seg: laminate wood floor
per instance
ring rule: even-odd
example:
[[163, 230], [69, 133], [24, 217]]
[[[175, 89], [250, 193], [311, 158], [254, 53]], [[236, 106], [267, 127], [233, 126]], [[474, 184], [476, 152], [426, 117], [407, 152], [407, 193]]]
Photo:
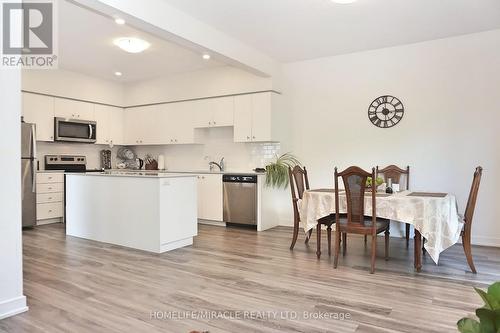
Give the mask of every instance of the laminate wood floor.
[[[201, 225], [193, 246], [158, 255], [65, 236], [63, 226], [59, 224], [24, 231], [24, 284], [30, 310], [26, 313], [0, 321], [0, 332], [169, 332], [182, 333], [194, 330], [214, 332], [433, 332], [456, 332], [455, 322], [462, 317], [471, 314], [482, 303], [471, 287], [481, 287], [500, 279], [500, 249], [481, 247], [473, 248], [479, 275], [470, 273], [460, 244], [443, 253], [439, 267], [434, 265], [429, 257], [425, 256], [422, 274], [415, 273], [413, 267], [413, 248], [406, 249], [404, 239], [391, 238], [390, 261], [383, 261], [383, 243], [381, 238], [378, 245], [379, 254], [375, 275], [369, 274], [369, 247], [358, 237], [349, 237], [347, 256], [340, 259], [339, 268], [335, 271], [327, 254], [318, 261], [315, 254], [315, 235], [308, 246], [303, 243], [304, 238], [300, 236], [294, 251], [288, 249], [292, 230], [283, 226], [259, 233], [250, 230]], [[326, 238], [323, 242], [326, 252]]]

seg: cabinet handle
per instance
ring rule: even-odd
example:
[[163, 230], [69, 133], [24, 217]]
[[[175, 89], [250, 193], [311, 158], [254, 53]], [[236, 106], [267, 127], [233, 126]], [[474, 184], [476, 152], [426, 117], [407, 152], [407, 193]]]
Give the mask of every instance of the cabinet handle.
[[53, 179], [53, 177], [49, 176], [51, 177], [48, 177], [49, 180]]
[[211, 123], [213, 122], [209, 121], [209, 125], [213, 124]]
[[178, 142], [177, 138], [176, 140], [175, 138], [175, 142]]
[[214, 120], [213, 124], [216, 125], [216, 122]]
[[47, 211], [50, 213], [53, 211], [51, 210]]
[[52, 200], [52, 197], [47, 198], [50, 200]]
[[202, 179], [205, 179], [205, 176], [202, 176]]
[[250, 136], [247, 136], [248, 141], [250, 138]]
[[254, 136], [251, 138], [255, 139], [257, 137]]

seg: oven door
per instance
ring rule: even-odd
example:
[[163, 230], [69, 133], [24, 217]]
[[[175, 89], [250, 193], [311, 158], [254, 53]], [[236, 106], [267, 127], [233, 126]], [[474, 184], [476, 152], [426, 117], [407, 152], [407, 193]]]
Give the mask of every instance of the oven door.
[[96, 121], [75, 120], [63, 118], [55, 118], [55, 128], [54, 126], [55, 134], [55, 141], [75, 142], [92, 143], [96, 142]]

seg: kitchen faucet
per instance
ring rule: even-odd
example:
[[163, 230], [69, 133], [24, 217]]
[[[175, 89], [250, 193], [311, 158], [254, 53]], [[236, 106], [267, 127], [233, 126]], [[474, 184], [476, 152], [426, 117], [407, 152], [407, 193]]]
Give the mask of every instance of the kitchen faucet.
[[219, 163], [213, 161], [209, 162], [210, 171], [214, 171], [213, 170], [216, 165], [219, 169], [219, 171], [224, 171], [225, 168], [224, 163], [224, 156], [220, 161]]

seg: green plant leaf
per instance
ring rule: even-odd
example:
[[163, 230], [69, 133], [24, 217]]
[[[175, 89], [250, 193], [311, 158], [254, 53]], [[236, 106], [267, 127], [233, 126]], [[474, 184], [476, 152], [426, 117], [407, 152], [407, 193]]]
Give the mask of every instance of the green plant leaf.
[[473, 319], [469, 318], [464, 318], [460, 320], [457, 323], [458, 330], [462, 333], [482, 333], [481, 330], [480, 323]]
[[500, 309], [500, 282], [497, 282], [489, 286], [487, 294], [488, 295], [488, 299], [493, 310], [495, 310]]
[[480, 319], [480, 323], [481, 333], [496, 333], [497, 329], [496, 330], [495, 319], [495, 313], [493, 310], [482, 308], [476, 310], [476, 316]]
[[485, 303], [485, 304], [484, 308], [492, 310], [493, 308], [491, 303], [490, 305], [490, 302], [488, 294], [484, 291], [478, 288], [474, 287], [475, 291], [479, 294]]
[[265, 184], [269, 187], [280, 188], [284, 188], [288, 187], [289, 183], [289, 179], [288, 168], [292, 168], [297, 165], [301, 165], [298, 159], [293, 155], [289, 153], [286, 153], [277, 157], [275, 162], [271, 163], [266, 166], [266, 179]]

